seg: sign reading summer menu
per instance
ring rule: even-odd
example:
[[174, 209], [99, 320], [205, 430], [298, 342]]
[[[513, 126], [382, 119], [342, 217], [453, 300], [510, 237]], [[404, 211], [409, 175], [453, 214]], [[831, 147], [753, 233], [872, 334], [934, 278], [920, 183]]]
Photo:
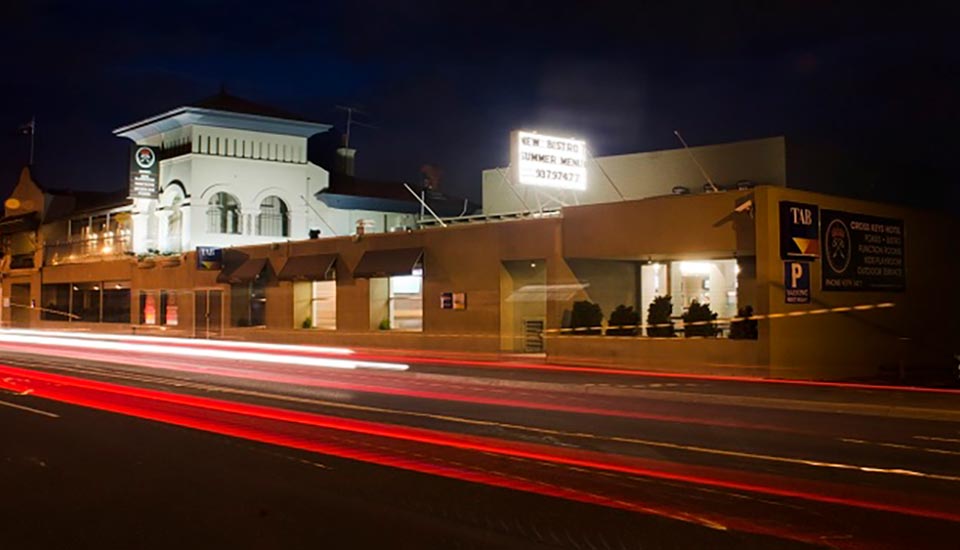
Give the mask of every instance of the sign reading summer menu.
[[584, 141], [571, 138], [549, 136], [531, 132], [515, 131], [511, 137], [511, 164], [514, 171], [514, 181], [520, 184], [574, 190], [585, 190], [587, 185], [586, 158], [586, 145]]
[[130, 182], [129, 197], [134, 198], [157, 198], [159, 193], [159, 165], [155, 149], [149, 146], [137, 145], [132, 150], [132, 155], [130, 161]]
[[817, 205], [785, 201], [780, 201], [779, 206], [780, 244], [781, 258], [785, 260], [794, 259], [814, 259], [820, 256], [819, 225], [819, 209]]
[[841, 211], [821, 210], [821, 225], [823, 249], [822, 271], [822, 291], [905, 291], [904, 225], [902, 220]]

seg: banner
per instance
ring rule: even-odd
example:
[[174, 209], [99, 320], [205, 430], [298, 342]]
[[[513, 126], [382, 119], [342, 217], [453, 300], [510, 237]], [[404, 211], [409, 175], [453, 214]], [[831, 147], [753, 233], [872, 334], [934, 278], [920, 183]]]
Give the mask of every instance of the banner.
[[822, 275], [822, 291], [904, 291], [905, 287], [904, 225], [902, 220], [841, 211], [821, 210], [821, 224], [823, 248]]

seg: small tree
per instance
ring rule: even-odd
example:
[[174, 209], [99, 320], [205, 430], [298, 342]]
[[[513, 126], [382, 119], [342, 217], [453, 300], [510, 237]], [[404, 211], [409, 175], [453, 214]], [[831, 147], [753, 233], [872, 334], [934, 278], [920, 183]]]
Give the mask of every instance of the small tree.
[[602, 311], [599, 305], [588, 301], [579, 301], [574, 302], [570, 320], [570, 326], [574, 329], [574, 334], [600, 334], [603, 317]]
[[752, 306], [747, 306], [738, 310], [737, 316], [740, 320], [732, 322], [730, 326], [730, 333], [729, 337], [732, 339], [758, 339], [758, 321], [755, 319], [749, 319], [754, 313]]
[[647, 318], [647, 335], [651, 337], [671, 337], [676, 336], [671, 318], [672, 312], [672, 303], [670, 295], [655, 297], [648, 307]]
[[640, 315], [632, 306], [618, 305], [611, 314], [608, 322], [607, 335], [618, 336], [636, 336], [639, 330], [637, 326], [640, 322]]
[[693, 300], [687, 310], [682, 317], [684, 324], [684, 333], [685, 337], [713, 337], [717, 335], [718, 331], [715, 321], [717, 317], [717, 313], [711, 312], [709, 304], [700, 304], [697, 300]]

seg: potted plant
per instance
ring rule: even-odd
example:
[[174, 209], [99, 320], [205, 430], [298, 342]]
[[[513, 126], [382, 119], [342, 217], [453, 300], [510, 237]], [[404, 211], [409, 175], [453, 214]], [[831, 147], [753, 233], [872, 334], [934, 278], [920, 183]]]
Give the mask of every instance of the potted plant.
[[684, 324], [684, 337], [715, 337], [719, 331], [716, 324], [717, 313], [711, 311], [709, 304], [700, 304], [697, 300], [693, 300], [687, 310], [682, 317]]
[[672, 299], [670, 295], [661, 296], [655, 297], [648, 307], [647, 318], [647, 335], [651, 337], [675, 337], [675, 331], [671, 317], [673, 308], [672, 305]]
[[588, 334], [595, 335], [603, 333], [601, 327], [603, 320], [603, 314], [599, 305], [588, 301], [576, 301], [573, 305], [570, 320], [570, 324], [574, 334]]
[[739, 320], [731, 322], [729, 338], [734, 339], [758, 339], [758, 320], [749, 318], [755, 313], [751, 305], [738, 309], [737, 318]]
[[636, 336], [639, 331], [640, 315], [638, 311], [634, 310], [633, 306], [618, 305], [611, 314], [608, 322], [607, 335], [616, 336]]

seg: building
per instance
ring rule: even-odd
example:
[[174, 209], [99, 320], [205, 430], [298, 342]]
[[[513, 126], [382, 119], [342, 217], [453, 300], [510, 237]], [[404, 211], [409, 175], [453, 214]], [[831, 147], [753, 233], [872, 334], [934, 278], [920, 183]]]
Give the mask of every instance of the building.
[[[839, 379], [873, 376], [880, 372], [951, 366], [960, 320], [952, 314], [960, 301], [949, 289], [959, 260], [945, 245], [958, 229], [956, 221], [927, 212], [791, 189], [771, 176], [767, 184], [683, 194], [652, 190], [649, 196], [564, 206], [552, 212], [460, 218], [451, 223], [389, 233], [365, 233], [318, 239], [294, 239], [225, 248], [212, 257], [204, 250], [188, 250], [180, 254], [106, 258], [95, 264], [50, 261], [43, 240], [31, 266], [25, 266], [31, 231], [42, 236], [52, 220], [9, 210], [0, 228], [9, 244], [2, 268], [3, 322], [9, 325], [426, 350], [545, 354], [553, 361], [623, 365], [683, 372], [745, 374], [782, 378]], [[609, 322], [618, 305], [642, 312], [641, 323], [652, 303], [667, 303], [665, 322], [676, 327], [676, 337]], [[693, 303], [708, 304], [718, 320], [687, 326], [680, 324]], [[600, 306], [599, 326], [587, 326], [575, 316], [578, 301]], [[14, 198], [39, 204], [49, 201], [25, 183], [26, 171]], [[732, 182], [764, 176], [744, 163], [742, 173], [723, 177]], [[760, 318], [746, 321], [737, 316], [749, 306]], [[336, 194], [350, 198], [348, 186]]]
[[331, 207], [317, 196], [330, 187], [330, 173], [309, 161], [307, 154], [308, 137], [331, 130], [329, 126], [221, 92], [217, 95], [119, 128], [114, 133], [138, 146], [148, 146], [154, 150], [159, 162], [156, 192], [131, 193], [132, 246], [135, 253], [178, 253], [199, 247], [227, 247], [308, 238], [310, 234], [326, 236], [351, 235], [361, 223], [369, 233], [414, 225], [412, 213]]

